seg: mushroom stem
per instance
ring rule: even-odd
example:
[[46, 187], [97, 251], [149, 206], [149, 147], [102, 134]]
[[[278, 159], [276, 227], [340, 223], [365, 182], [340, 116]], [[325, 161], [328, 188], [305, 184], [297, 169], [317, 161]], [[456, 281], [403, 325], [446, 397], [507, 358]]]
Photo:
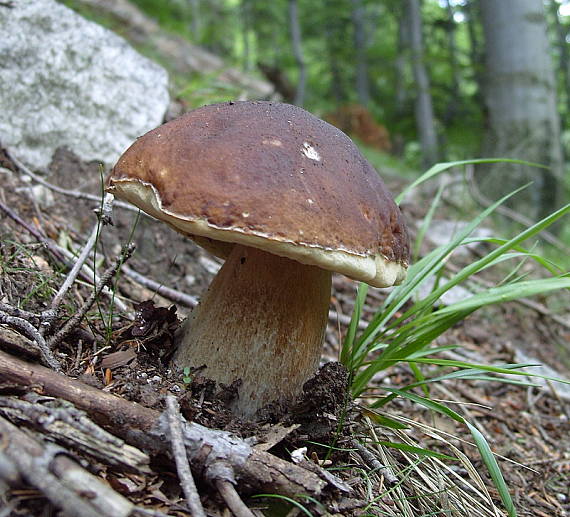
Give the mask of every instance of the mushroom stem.
[[195, 309], [183, 325], [178, 337], [178, 348], [174, 360], [179, 367], [206, 365], [205, 376], [225, 384], [241, 379], [238, 398], [231, 409], [240, 416], [251, 416], [265, 404], [278, 400], [289, 400], [299, 394], [305, 381], [313, 375], [318, 367], [327, 320], [331, 286], [331, 272], [313, 266], [309, 266], [250, 247], [235, 245], [230, 255]]

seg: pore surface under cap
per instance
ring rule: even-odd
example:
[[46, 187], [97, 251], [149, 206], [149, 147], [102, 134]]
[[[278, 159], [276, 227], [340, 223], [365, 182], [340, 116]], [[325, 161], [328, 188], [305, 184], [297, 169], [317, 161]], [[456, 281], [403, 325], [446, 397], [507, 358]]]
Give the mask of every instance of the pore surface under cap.
[[403, 279], [409, 255], [408, 238], [402, 217], [378, 174], [344, 133], [300, 108], [287, 104], [247, 101], [207, 106], [193, 111], [150, 132], [137, 140], [121, 157], [108, 181], [110, 190], [185, 233], [231, 243], [236, 242], [257, 247], [310, 264], [337, 271], [375, 285], [390, 285]]

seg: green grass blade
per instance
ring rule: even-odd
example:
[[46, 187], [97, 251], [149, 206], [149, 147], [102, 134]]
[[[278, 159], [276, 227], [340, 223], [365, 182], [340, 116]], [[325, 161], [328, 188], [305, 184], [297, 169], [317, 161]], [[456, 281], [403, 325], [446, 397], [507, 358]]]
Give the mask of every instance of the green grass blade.
[[[465, 422], [464, 418], [460, 415], [446, 406], [442, 404], [432, 400], [404, 390], [395, 388], [388, 386], [380, 386], [379, 388], [390, 392], [408, 399], [421, 405], [427, 408], [449, 417], [458, 422], [463, 423]], [[375, 404], [371, 407], [377, 407]]]
[[443, 172], [451, 168], [458, 166], [473, 164], [500, 163], [498, 162], [518, 164], [547, 169], [548, 167], [544, 165], [515, 159], [489, 158], [465, 160], [450, 162], [444, 162], [436, 164], [408, 186], [394, 199], [398, 206], [408, 193], [416, 187]]
[[[428, 260], [423, 262], [421, 271], [410, 273], [407, 280], [392, 292], [391, 297], [392, 303], [382, 311], [375, 315], [368, 328], [364, 330], [357, 343], [361, 346], [366, 346], [377, 337], [385, 323], [396, 313], [428, 277], [432, 274], [434, 269], [442, 266], [444, 258], [452, 252], [483, 220], [508, 199], [526, 187], [525, 185], [492, 204], [462, 229], [451, 239], [450, 243], [437, 249], [437, 253], [431, 253]], [[444, 292], [470, 275], [462, 275], [458, 273], [456, 282], [450, 285], [446, 288], [442, 287], [428, 297], [434, 302]]]
[[416, 262], [419, 256], [421, 247], [426, 233], [430, 225], [434, 215], [435, 211], [439, 204], [445, 186], [443, 183], [439, 188], [433, 201], [430, 205], [429, 209], [422, 222], [421, 226], [418, 231], [416, 239], [414, 245], [412, 256], [412, 263]]
[[355, 338], [358, 327], [358, 323], [361, 317], [363, 307], [368, 291], [368, 285], [362, 282], [358, 285], [358, 289], [354, 308], [352, 314], [350, 323], [341, 351], [340, 362], [347, 367], [350, 372], [354, 368], [351, 360], [356, 355], [354, 349]]
[[517, 515], [515, 507], [500, 469], [496, 460], [487, 442], [484, 437], [473, 425], [468, 422], [465, 422], [473, 438], [495, 486], [498, 491], [509, 517], [516, 517]]
[[253, 495], [252, 498], [269, 498], [278, 499], [287, 503], [295, 507], [303, 513], [309, 517], [314, 517], [314, 514], [310, 512], [307, 508], [297, 501], [289, 497], [278, 494], [260, 494], [256, 495]]

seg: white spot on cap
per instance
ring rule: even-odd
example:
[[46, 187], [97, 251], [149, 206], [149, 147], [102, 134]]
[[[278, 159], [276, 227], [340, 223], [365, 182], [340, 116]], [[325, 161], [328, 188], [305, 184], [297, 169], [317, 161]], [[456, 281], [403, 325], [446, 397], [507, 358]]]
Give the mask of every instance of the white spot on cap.
[[242, 217], [247, 218], [250, 216], [249, 212], [242, 212]]
[[262, 140], [262, 144], [275, 146], [278, 147], [282, 147], [283, 144], [282, 143], [279, 139], [273, 138], [268, 138], [270, 139], [266, 139]]
[[321, 157], [315, 148], [308, 142], [304, 142], [302, 151], [305, 156], [310, 159], [317, 161], [321, 161]]
[[314, 203], [314, 201], [312, 199], [308, 198], [307, 201], [309, 205], [315, 204]]

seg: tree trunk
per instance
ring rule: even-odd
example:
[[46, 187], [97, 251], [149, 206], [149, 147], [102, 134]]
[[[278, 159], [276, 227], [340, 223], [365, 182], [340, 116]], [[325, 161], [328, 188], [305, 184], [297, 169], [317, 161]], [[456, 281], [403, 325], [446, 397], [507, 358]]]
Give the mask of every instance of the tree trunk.
[[448, 15], [448, 20], [446, 26], [446, 32], [448, 43], [448, 50], [449, 60], [452, 76], [448, 100], [443, 120], [446, 127], [452, 124], [458, 118], [460, 107], [460, 76], [457, 55], [456, 32], [456, 25], [454, 15], [455, 14], [453, 5], [450, 0], [446, 0], [446, 7]]
[[250, 0], [241, 0], [239, 9], [241, 20], [243, 51], [243, 58], [242, 67], [245, 72], [250, 72], [253, 68], [251, 57], [250, 39], [251, 25]]
[[551, 0], [550, 5], [552, 21], [555, 27], [559, 58], [558, 67], [558, 71], [562, 80], [563, 97], [565, 101], [565, 111], [563, 119], [563, 125], [567, 130], [570, 116], [570, 59], [567, 40], [568, 34], [568, 30], [560, 21], [558, 11], [560, 4], [553, 0]]
[[364, 7], [361, 0], [352, 0], [352, 18], [355, 50], [356, 56], [356, 86], [358, 101], [362, 106], [367, 106], [370, 100], [367, 55], [367, 42], [365, 26], [365, 14]]
[[409, 33], [413, 70], [417, 93], [415, 109], [416, 123], [421, 145], [424, 168], [433, 165], [438, 159], [438, 148], [429, 79], [424, 62], [421, 14], [419, 0], [407, 0], [407, 15], [409, 22]]
[[191, 11], [191, 21], [190, 28], [192, 35], [193, 41], [198, 44], [201, 40], [201, 32], [200, 5], [200, 0], [189, 0]]
[[304, 102], [306, 86], [306, 69], [302, 51], [301, 38], [301, 32], [299, 20], [297, 0], [289, 0], [288, 6], [289, 8], [289, 22], [292, 45], [293, 52], [299, 71], [299, 77], [294, 102], [295, 105], [302, 106]]
[[396, 11], [397, 15], [396, 21], [398, 26], [398, 34], [396, 56], [394, 63], [395, 83], [394, 112], [394, 118], [399, 123], [395, 126], [396, 130], [392, 136], [392, 152], [398, 156], [403, 156], [405, 145], [405, 141], [402, 132], [402, 124], [400, 121], [407, 120], [408, 116], [406, 107], [410, 96], [406, 79], [410, 44], [409, 37], [407, 10], [400, 5]]
[[463, 8], [467, 17], [466, 21], [469, 39], [469, 53], [471, 68], [473, 72], [473, 78], [477, 85], [477, 90], [473, 99], [476, 105], [483, 106], [483, 97], [484, 85], [482, 69], [482, 65], [484, 58], [481, 47], [479, 31], [480, 27], [480, 13], [478, 3], [474, 0], [468, 0]]
[[478, 175], [482, 191], [490, 197], [496, 198], [530, 181], [534, 183], [513, 200], [513, 207], [535, 219], [550, 213], [558, 204], [562, 174], [562, 154], [559, 122], [556, 106], [556, 86], [550, 52], [544, 8], [542, 0], [481, 0], [481, 9], [485, 39], [486, 57], [485, 99], [488, 112], [488, 126], [485, 138], [485, 155], [521, 159], [546, 165], [548, 170], [519, 165], [505, 164], [480, 169]]

